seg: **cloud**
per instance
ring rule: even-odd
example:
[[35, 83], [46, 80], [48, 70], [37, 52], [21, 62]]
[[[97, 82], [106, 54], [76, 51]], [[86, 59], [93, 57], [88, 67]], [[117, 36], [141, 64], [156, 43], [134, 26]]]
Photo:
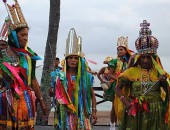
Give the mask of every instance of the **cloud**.
[[[169, 47], [170, 36], [169, 38], [170, 30], [170, 13], [168, 13], [170, 8], [170, 0], [105, 0], [66, 0], [61, 2], [61, 14], [59, 31], [58, 35], [57, 50], [57, 55], [62, 58], [65, 50], [65, 42], [70, 28], [74, 27], [78, 35], [82, 36], [83, 42], [83, 51], [93, 60], [98, 62], [98, 67], [102, 67], [102, 59], [109, 55], [116, 57], [116, 47], [117, 39], [121, 36], [128, 36], [129, 42], [129, 48], [136, 50], [134, 45], [135, 41], [139, 35], [140, 23], [145, 19], [150, 22], [150, 26], [153, 35], [158, 39], [160, 44], [158, 50], [159, 57], [163, 57], [163, 64], [167, 64], [164, 66], [169, 66], [170, 64], [168, 61], [169, 53]], [[48, 30], [49, 14], [50, 1], [43, 0], [18, 0], [24, 13], [24, 15], [28, 23], [31, 28], [29, 34], [29, 46], [40, 55], [43, 56], [47, 37]], [[0, 6], [0, 27], [2, 26], [4, 18], [8, 15], [7, 14], [4, 6]], [[11, 3], [14, 2], [11, 0], [7, 0]]]

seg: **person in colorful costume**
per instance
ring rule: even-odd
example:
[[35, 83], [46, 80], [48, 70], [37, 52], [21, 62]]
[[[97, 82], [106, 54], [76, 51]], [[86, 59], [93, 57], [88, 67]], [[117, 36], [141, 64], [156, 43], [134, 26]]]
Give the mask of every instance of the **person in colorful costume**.
[[[105, 67], [102, 67], [99, 71], [97, 75], [98, 79], [102, 82], [100, 83], [102, 88], [104, 92], [103, 96], [104, 95], [105, 98], [105, 93], [108, 89], [110, 86], [111, 83], [113, 83], [111, 82], [115, 80], [114, 72], [114, 68], [111, 67], [113, 66], [109, 66], [109, 65]], [[114, 58], [111, 57], [106, 57], [105, 61], [102, 63], [107, 64], [109, 64], [107, 63]]]
[[53, 89], [53, 95], [55, 111], [54, 122], [54, 126], [56, 130], [92, 130], [92, 124], [94, 124], [97, 122], [96, 111], [96, 100], [95, 95], [93, 89], [93, 78], [92, 74], [88, 73], [87, 70], [87, 65], [84, 57], [81, 56], [82, 52], [81, 49], [82, 43], [78, 41], [75, 29], [72, 28], [69, 33], [66, 45], [65, 63], [64, 72], [62, 71], [58, 71], [58, 70], [51, 73], [52, 79], [52, 85], [51, 92]]
[[128, 37], [123, 37], [122, 35], [119, 39], [118, 37], [117, 44], [117, 58], [114, 59], [108, 62], [108, 64], [110, 67], [111, 65], [114, 70], [114, 72], [113, 76], [115, 77], [111, 84], [109, 88], [106, 92], [105, 95], [105, 99], [112, 102], [112, 107], [110, 115], [110, 121], [111, 119], [110, 126], [110, 130], [115, 130], [115, 124], [117, 124], [117, 117], [115, 113], [115, 106], [118, 105], [116, 100], [115, 99], [115, 89], [114, 91], [116, 84], [116, 80], [119, 75], [125, 70], [127, 69], [129, 59], [133, 51], [131, 51], [128, 47]]
[[133, 62], [131, 67], [123, 72], [118, 78], [117, 83], [115, 90], [116, 93], [119, 98], [121, 103], [115, 107], [119, 107], [117, 112], [118, 122], [120, 123], [119, 130], [169, 130], [170, 128], [168, 125], [170, 124], [169, 115], [169, 79], [167, 78], [168, 74], [164, 70], [161, 64], [160, 59], [157, 54], [158, 40], [153, 36], [151, 31], [149, 28], [150, 24], [145, 20], [141, 24], [141, 29], [139, 33], [139, 36], [135, 43], [136, 48], [137, 52], [134, 56]]
[[17, 0], [15, 0], [15, 5], [12, 7], [5, 2], [6, 7], [8, 10], [9, 16], [5, 22], [10, 24], [7, 24], [8, 28], [8, 48], [3, 50], [1, 59], [0, 78], [1, 83], [0, 102], [0, 130], [34, 130], [34, 122], [35, 118], [36, 110], [35, 100], [37, 99], [40, 103], [45, 115], [46, 113], [46, 107], [43, 101], [42, 95], [40, 89], [40, 88], [35, 75], [36, 61], [41, 58], [27, 46], [28, 38], [28, 26], [24, 18], [20, 7]]

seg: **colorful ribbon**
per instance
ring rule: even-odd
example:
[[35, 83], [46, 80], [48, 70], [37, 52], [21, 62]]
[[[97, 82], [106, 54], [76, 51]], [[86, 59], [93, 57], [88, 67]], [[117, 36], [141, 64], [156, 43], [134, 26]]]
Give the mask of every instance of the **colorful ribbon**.
[[148, 102], [146, 100], [144, 96], [136, 97], [135, 97], [131, 95], [130, 96], [130, 97], [132, 100], [130, 108], [128, 112], [128, 115], [137, 116], [135, 115], [139, 112], [145, 112], [143, 111], [148, 112], [149, 112], [148, 106]]

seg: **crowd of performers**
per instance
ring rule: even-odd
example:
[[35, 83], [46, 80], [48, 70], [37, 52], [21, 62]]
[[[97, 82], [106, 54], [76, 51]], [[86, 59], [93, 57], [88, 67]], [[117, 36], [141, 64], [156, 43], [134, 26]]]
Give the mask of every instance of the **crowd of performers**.
[[[82, 51], [82, 40], [79, 35], [78, 37], [74, 28], [70, 29], [66, 43], [65, 59], [62, 62], [62, 67], [58, 66], [59, 62], [59, 58], [56, 58], [55, 66], [56, 70], [51, 72], [51, 86], [49, 89], [49, 94], [52, 98], [52, 104], [55, 110], [54, 115], [54, 129], [59, 130], [92, 130], [94, 125], [97, 123], [97, 117], [96, 100], [93, 88], [94, 78], [96, 74], [101, 83], [104, 92], [103, 97], [106, 101], [112, 102], [112, 106], [110, 114], [110, 130], [115, 130], [115, 126], [117, 125], [119, 130], [170, 130], [170, 123], [169, 88], [170, 82], [168, 73], [164, 70], [159, 57], [157, 54], [157, 50], [159, 43], [157, 39], [152, 34], [152, 32], [149, 28], [150, 24], [144, 19], [140, 29], [139, 36], [135, 42], [136, 52], [131, 51], [128, 47], [128, 38], [121, 36], [117, 41], [117, 58], [107, 57], [103, 64], [107, 64], [107, 66], [100, 69], [101, 70], [97, 73], [90, 70], [85, 57]], [[9, 14], [5, 21], [0, 33], [0, 130], [34, 130], [34, 127], [36, 115], [36, 101], [38, 101], [45, 116], [48, 112], [43, 99], [41, 90], [35, 74], [36, 65], [36, 61], [41, 59], [32, 49], [28, 47], [28, 33], [29, 27], [25, 19], [17, 0], [14, 0], [16, 5], [12, 6], [8, 5], [5, 0], [4, 2]]]
[[140, 24], [141, 28], [139, 32], [139, 36], [135, 42], [136, 53], [128, 49], [128, 43], [127, 38], [123, 37], [118, 38], [117, 45], [117, 58], [107, 57], [104, 63], [107, 64], [107, 67], [102, 67], [97, 76], [101, 82], [101, 86], [104, 91], [104, 97], [106, 101], [112, 101], [112, 107], [110, 115], [110, 130], [115, 130], [115, 125], [117, 125], [119, 130], [166, 130], [170, 129], [170, 120], [169, 113], [170, 115], [169, 96], [169, 84], [170, 86], [169, 78], [169, 74], [164, 70], [159, 57], [157, 54], [157, 50], [159, 43], [157, 39], [153, 35], [152, 37], [152, 32], [149, 28], [150, 24], [145, 20]]

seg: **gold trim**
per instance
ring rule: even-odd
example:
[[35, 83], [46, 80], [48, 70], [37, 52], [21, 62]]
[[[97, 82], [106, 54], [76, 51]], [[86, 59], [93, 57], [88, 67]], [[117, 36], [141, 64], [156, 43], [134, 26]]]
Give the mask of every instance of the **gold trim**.
[[128, 48], [128, 37], [124, 37], [122, 35], [119, 39], [118, 37], [117, 44], [117, 48], [120, 46], [122, 46], [126, 48]]
[[[9, 121], [0, 120], [0, 124], [5, 125], [11, 127], [13, 126], [14, 127], [20, 126], [19, 127], [29, 126], [33, 127], [34, 125], [34, 120], [24, 121], [15, 122]], [[18, 124], [18, 125], [17, 126], [17, 124]]]
[[5, 3], [7, 10], [9, 16], [11, 21], [11, 29], [10, 27], [11, 30], [9, 31], [15, 30], [21, 28], [27, 27], [28, 29], [28, 26], [23, 14], [21, 9], [17, 0], [13, 0], [15, 1], [15, 5], [14, 6], [10, 6], [10, 5]]
[[65, 57], [67, 57], [71, 55], [77, 55], [82, 57], [83, 56], [82, 53], [82, 38], [79, 36], [78, 38], [76, 32], [74, 28], [71, 28], [69, 32], [68, 37], [66, 40], [66, 48]]

